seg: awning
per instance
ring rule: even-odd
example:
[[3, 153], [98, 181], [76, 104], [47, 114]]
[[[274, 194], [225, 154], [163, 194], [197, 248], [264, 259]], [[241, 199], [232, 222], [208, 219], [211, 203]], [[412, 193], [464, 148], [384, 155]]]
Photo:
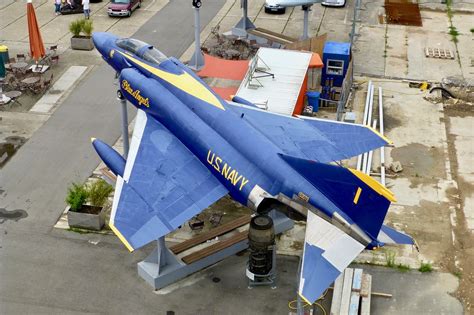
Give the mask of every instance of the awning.
[[204, 53], [204, 58], [205, 64], [201, 71], [197, 72], [197, 75], [201, 77], [210, 77], [241, 81], [244, 77], [247, 71], [249, 63], [249, 60], [228, 60], [222, 59], [205, 54]]
[[309, 68], [323, 68], [323, 63], [319, 54], [315, 53], [312, 53], [311, 60], [310, 58]]

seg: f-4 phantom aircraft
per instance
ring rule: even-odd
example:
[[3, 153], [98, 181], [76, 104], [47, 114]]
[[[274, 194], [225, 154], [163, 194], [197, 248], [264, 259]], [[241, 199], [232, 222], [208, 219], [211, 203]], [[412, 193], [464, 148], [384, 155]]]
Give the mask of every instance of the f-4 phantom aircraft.
[[390, 144], [388, 140], [369, 127], [306, 117], [289, 117], [261, 110], [242, 99], [242, 104], [224, 101], [197, 76], [177, 59], [167, 57], [154, 47], [136, 39], [122, 38], [106, 33], [93, 33], [93, 40], [103, 59], [119, 73], [120, 94], [138, 109], [134, 131], [127, 160], [104, 142], [94, 138], [93, 145], [101, 158], [118, 177], [109, 226], [131, 252], [171, 232], [228, 193], [235, 200], [261, 214], [276, 209], [299, 212], [307, 217], [307, 223], [299, 293], [309, 303], [313, 303], [364, 248], [373, 249], [389, 243], [413, 244], [412, 238], [383, 224], [389, 205], [396, 199], [390, 191], [364, 173], [332, 163]]

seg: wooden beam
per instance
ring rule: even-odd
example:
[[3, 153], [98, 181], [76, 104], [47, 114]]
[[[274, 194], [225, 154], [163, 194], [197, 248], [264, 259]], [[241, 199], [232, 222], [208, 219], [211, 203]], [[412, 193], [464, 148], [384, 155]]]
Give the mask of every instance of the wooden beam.
[[204, 258], [233, 245], [248, 238], [248, 231], [244, 231], [239, 233], [232, 237], [218, 242], [205, 248], [188, 255], [182, 258], [182, 261], [186, 263], [186, 264], [190, 264], [196, 261]]
[[251, 215], [245, 215], [234, 220], [221, 225], [219, 227], [212, 229], [207, 232], [198, 235], [190, 239], [175, 245], [171, 246], [170, 249], [174, 254], [178, 254], [182, 252], [195, 246], [205, 242], [218, 236], [224, 234], [244, 225], [249, 223], [251, 219]]

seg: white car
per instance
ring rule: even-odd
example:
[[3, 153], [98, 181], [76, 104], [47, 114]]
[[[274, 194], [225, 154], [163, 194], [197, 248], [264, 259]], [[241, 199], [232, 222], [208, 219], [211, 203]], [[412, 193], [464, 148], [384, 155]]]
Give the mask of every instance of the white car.
[[287, 7], [306, 6], [310, 6], [321, 1], [322, 0], [266, 0], [264, 7], [265, 7], [265, 12], [268, 13], [272, 13], [281, 14], [285, 13], [285, 8]]
[[320, 3], [324, 6], [337, 7], [344, 7], [346, 4], [346, 0], [324, 0], [324, 1]]

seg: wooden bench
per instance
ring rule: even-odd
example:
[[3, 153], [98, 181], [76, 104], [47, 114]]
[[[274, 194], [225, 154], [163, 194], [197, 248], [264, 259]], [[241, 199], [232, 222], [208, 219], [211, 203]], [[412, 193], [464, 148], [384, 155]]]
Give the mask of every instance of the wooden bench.
[[211, 255], [226, 248], [245, 240], [248, 238], [248, 231], [244, 231], [237, 234], [231, 237], [197, 251], [190, 254], [182, 258], [182, 261], [186, 263], [186, 264], [190, 264]]
[[[190, 239], [175, 245], [171, 246], [170, 249], [175, 255], [185, 251], [186, 250], [205, 242], [216, 237], [231, 231], [246, 224], [250, 223], [251, 215], [245, 215], [227, 223], [221, 225], [221, 226], [217, 227]], [[214, 245], [208, 246], [210, 247]]]

